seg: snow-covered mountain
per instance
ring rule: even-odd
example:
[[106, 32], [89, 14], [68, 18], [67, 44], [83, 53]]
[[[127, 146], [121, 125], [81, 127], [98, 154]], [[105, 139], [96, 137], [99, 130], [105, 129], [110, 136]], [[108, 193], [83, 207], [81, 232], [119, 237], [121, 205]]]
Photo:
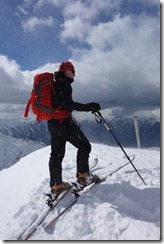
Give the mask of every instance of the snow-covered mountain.
[[[128, 155], [135, 154], [134, 164], [143, 178], [147, 185], [145, 186], [134, 169], [130, 164], [115, 173], [111, 176], [108, 175], [117, 168], [127, 162], [127, 160], [120, 148], [96, 144], [92, 144], [92, 150], [90, 158], [90, 165], [94, 158], [98, 156], [99, 162], [93, 173], [97, 174], [101, 177], [107, 176], [106, 181], [97, 185], [91, 190], [85, 191], [74, 206], [73, 206], [46, 231], [41, 225], [32, 236], [30, 240], [160, 240], [160, 153], [159, 149], [137, 149], [125, 148]], [[46, 198], [44, 194], [49, 192], [49, 174], [47, 161], [50, 151], [50, 145], [44, 148], [36, 151], [23, 158], [16, 164], [11, 167], [0, 172], [0, 192], [1, 196], [0, 207], [1, 214], [0, 229], [0, 240], [16, 240], [20, 233], [26, 229], [30, 223], [34, 224], [49, 207], [45, 204]], [[77, 149], [68, 143], [65, 157], [63, 161], [63, 180], [68, 181], [74, 181], [76, 172], [76, 155]], [[48, 217], [49, 220], [60, 212], [59, 205]], [[61, 202], [61, 207], [64, 208]]]
[[46, 122], [39, 123], [34, 119], [25, 119], [15, 118], [13, 119], [0, 119], [0, 132], [5, 135], [20, 139], [28, 140], [38, 142], [42, 142], [46, 145], [49, 145], [50, 143], [50, 137], [47, 128]]
[[41, 142], [36, 142], [28, 140], [16, 138], [2, 134], [1, 132], [0, 135], [0, 170], [5, 169], [3, 168], [8, 168], [19, 161], [20, 159], [21, 158], [30, 153], [45, 146], [45, 144]]
[[[7, 168], [18, 162], [21, 158], [38, 149], [45, 147], [45, 143], [43, 141], [42, 143], [42, 138], [37, 140], [33, 140], [32, 134], [35, 135], [35, 131], [33, 131], [34, 127], [27, 123], [27, 122], [16, 119], [14, 120], [0, 119], [0, 170]], [[35, 129], [37, 130], [39, 136], [39, 129]], [[40, 131], [42, 131], [41, 128]]]
[[[47, 123], [45, 122], [38, 123], [35, 119], [28, 120], [24, 119], [0, 119], [0, 132], [6, 135], [16, 138], [24, 139], [33, 141], [38, 142], [42, 142], [46, 145], [50, 145], [50, 135], [47, 128]], [[112, 130], [116, 135], [123, 146], [130, 147], [137, 147], [136, 137], [135, 132], [134, 121], [132, 117], [116, 117], [111, 121], [107, 121], [112, 129]], [[140, 137], [141, 141], [141, 145], [143, 148], [154, 147], [160, 147], [160, 122], [155, 120], [151, 118], [147, 119], [141, 119], [138, 121], [139, 125]], [[86, 134], [88, 138], [91, 142], [102, 143], [109, 145], [116, 145], [116, 143], [113, 139], [111, 135], [105, 130], [103, 126], [98, 124], [94, 121], [87, 120], [81, 122], [81, 128]]]
[[[130, 147], [137, 147], [136, 135], [135, 132], [134, 119], [131, 117], [115, 117], [113, 120], [109, 121], [107, 120], [112, 130], [123, 146]], [[141, 146], [143, 148], [156, 147], [160, 147], [160, 122], [150, 118], [148, 119], [144, 119], [138, 120], [139, 130], [140, 134]], [[105, 143], [103, 144], [112, 145], [116, 145], [116, 143], [111, 134], [106, 131], [102, 126], [92, 121], [85, 121], [82, 125], [85, 132], [88, 136], [92, 142]]]
[[[0, 119], [0, 170], [1, 170], [10, 166], [17, 162], [21, 157], [42, 147], [50, 144], [50, 135], [47, 129], [47, 122], [38, 123], [33, 119]], [[136, 138], [135, 133], [134, 122], [132, 118], [123, 117], [115, 118], [111, 121], [109, 123], [113, 131], [123, 146], [130, 147], [137, 147]], [[141, 145], [143, 148], [148, 147], [160, 147], [160, 123], [153, 119], [147, 119], [145, 120], [140, 120], [139, 122]], [[110, 133], [104, 129], [103, 125], [99, 125], [94, 121], [83, 121], [81, 124], [83, 130], [88, 138], [92, 142], [101, 143], [109, 145], [117, 145]]]

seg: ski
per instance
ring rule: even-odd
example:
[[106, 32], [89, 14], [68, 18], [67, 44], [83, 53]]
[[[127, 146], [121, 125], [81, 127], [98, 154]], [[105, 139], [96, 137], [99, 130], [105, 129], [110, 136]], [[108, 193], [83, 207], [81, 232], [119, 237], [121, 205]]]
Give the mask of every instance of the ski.
[[[28, 240], [32, 235], [38, 228], [40, 226], [44, 227], [45, 229], [47, 228], [56, 221], [69, 209], [77, 202], [78, 197], [82, 195], [85, 188], [91, 189], [93, 186], [106, 180], [107, 176], [97, 181], [99, 182], [94, 182], [84, 187], [79, 186], [77, 182], [72, 182], [72, 186], [63, 194], [53, 201], [50, 198], [51, 202], [47, 203], [50, 208], [48, 209], [44, 215], [40, 218], [38, 222], [26, 236], [25, 235], [28, 230], [32, 224], [31, 224], [18, 236], [17, 240]], [[43, 223], [43, 222], [46, 218], [54, 209], [68, 193], [72, 188], [73, 190], [72, 192], [74, 196], [75, 197], [71, 203], [61, 212], [50, 221], [46, 223]], [[130, 163], [130, 161], [129, 161], [112, 172], [108, 175], [110, 176], [114, 174], [116, 172]], [[95, 168], [98, 163], [98, 158], [95, 158], [94, 160], [94, 164], [91, 166], [90, 171], [91, 171]], [[135, 157], [135, 155], [130, 155], [131, 161], [134, 161]], [[45, 194], [51, 198], [50, 195], [52, 194]]]
[[[32, 225], [31, 223], [22, 233], [21, 231], [21, 233], [17, 238], [17, 240], [28, 240], [30, 237], [37, 229], [43, 222], [49, 214], [49, 213], [53, 211], [54, 209], [58, 204], [73, 187], [73, 184], [72, 187], [64, 194], [58, 198], [54, 200], [51, 198], [51, 194], [45, 194], [49, 197], [48, 198], [46, 202], [46, 204], [50, 207], [46, 212], [43, 217], [41, 217], [37, 224], [27, 235], [28, 236], [24, 237], [25, 234]], [[98, 162], [98, 158], [94, 158], [93, 163], [93, 164], [90, 168], [90, 172], [97, 166]], [[76, 198], [75, 200], [77, 200]]]
[[[79, 190], [77, 187], [77, 183], [73, 182], [71, 182], [74, 187], [75, 187], [73, 191], [72, 192], [75, 198], [72, 203], [71, 203], [58, 215], [48, 223], [47, 224], [45, 223], [44, 222], [42, 226], [46, 229], [49, 226], [54, 222], [61, 216], [72, 206], [77, 202], [77, 198], [80, 196], [78, 192], [82, 191], [85, 187], [90, 186], [88, 185], [84, 187], [81, 187]], [[98, 158], [95, 158], [94, 161], [93, 165], [91, 166], [89, 171], [91, 172], [97, 165], [98, 163]], [[93, 182], [96, 183], [100, 183], [98, 182]], [[91, 185], [94, 183], [90, 184]]]
[[61, 212], [50, 221], [47, 223], [45, 223], [41, 226], [44, 227], [45, 230], [47, 228], [56, 221], [58, 220], [56, 219], [58, 219], [70, 208], [74, 205], [77, 201], [78, 196], [76, 194], [74, 201], [72, 202]]
[[94, 182], [88, 185], [81, 188], [78, 188], [78, 186], [76, 182], [72, 182], [73, 186], [75, 187], [72, 193], [74, 194], [75, 199], [61, 212], [51, 220], [48, 222], [43, 224], [42, 226], [43, 226], [45, 230], [56, 221], [69, 209], [76, 203], [79, 197], [83, 194], [83, 190], [86, 188], [89, 188], [86, 190], [89, 190], [94, 186], [100, 183], [105, 181], [106, 179], [106, 177], [105, 177], [101, 179], [98, 180], [100, 181]]
[[29, 230], [31, 231], [25, 236], [24, 235], [32, 225], [31, 223], [30, 226], [29, 226], [18, 236], [17, 240], [28, 240], [32, 234], [33, 234], [46, 218], [61, 201], [70, 191], [72, 188], [73, 190], [73, 186], [72, 186], [66, 191], [62, 193], [64, 194], [62, 194], [53, 202], [51, 206], [39, 220], [37, 224], [31, 229], [33, 230]]
[[[130, 161], [129, 161], [123, 165], [119, 167], [108, 175], [111, 176], [116, 172], [120, 170], [120, 169], [124, 167], [130, 163]], [[135, 157], [135, 154], [134, 154], [129, 157], [131, 157], [131, 161], [134, 161]]]

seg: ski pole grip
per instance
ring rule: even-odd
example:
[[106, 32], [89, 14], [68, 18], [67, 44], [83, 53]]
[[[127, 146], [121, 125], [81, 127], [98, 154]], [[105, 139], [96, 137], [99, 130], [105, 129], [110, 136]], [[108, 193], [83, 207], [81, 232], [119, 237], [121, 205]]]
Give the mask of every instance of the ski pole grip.
[[99, 110], [98, 113], [98, 114], [104, 123], [105, 128], [108, 130], [110, 130], [110, 127], [105, 120]]
[[101, 116], [97, 113], [100, 111], [95, 111], [97, 112], [94, 112], [96, 122], [99, 124], [103, 123], [102, 122]]
[[102, 117], [102, 116], [99, 110], [95, 112], [99, 114], [98, 115]]
[[[105, 120], [100, 112], [101, 111], [97, 111], [93, 114], [95, 114], [95, 118], [97, 122], [97, 123], [101, 124], [103, 120], [103, 122], [105, 127], [109, 132], [110, 128], [110, 127]], [[97, 117], [99, 119], [99, 123], [97, 119]]]

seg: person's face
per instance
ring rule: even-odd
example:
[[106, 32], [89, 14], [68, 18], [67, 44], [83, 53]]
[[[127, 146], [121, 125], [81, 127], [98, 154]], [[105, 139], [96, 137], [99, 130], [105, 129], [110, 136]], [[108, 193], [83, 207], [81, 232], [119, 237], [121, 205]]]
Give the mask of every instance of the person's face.
[[74, 78], [75, 74], [76, 73], [70, 70], [67, 70], [64, 72], [66, 77], [72, 79]]

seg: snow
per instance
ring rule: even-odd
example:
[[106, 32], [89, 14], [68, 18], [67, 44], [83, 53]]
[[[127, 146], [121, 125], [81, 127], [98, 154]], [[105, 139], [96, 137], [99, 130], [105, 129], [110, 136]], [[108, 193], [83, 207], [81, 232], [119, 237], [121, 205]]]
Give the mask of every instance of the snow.
[[[125, 151], [130, 155], [136, 154], [133, 163], [146, 182], [145, 186], [134, 169], [131, 164], [129, 164], [111, 176], [108, 175], [120, 166], [128, 162], [120, 148], [97, 144], [92, 144], [92, 151], [90, 157], [90, 164], [91, 166], [94, 158], [98, 156], [99, 162], [93, 172], [102, 177], [107, 176], [106, 181], [93, 187], [92, 190], [86, 190], [74, 205], [49, 228], [46, 231], [43, 227], [39, 227], [29, 240], [129, 240], [160, 240], [160, 149], [143, 149], [125, 148]], [[49, 174], [48, 163], [50, 151], [50, 146], [38, 150], [21, 159], [20, 161], [11, 167], [0, 172], [0, 192], [1, 196], [0, 207], [1, 214], [0, 229], [0, 240], [16, 240], [20, 233], [24, 231], [32, 222], [39, 222], [39, 219], [48, 208], [45, 203], [46, 199], [44, 194], [50, 192], [49, 183]], [[74, 181], [76, 172], [76, 157], [77, 149], [68, 143], [65, 157], [63, 161], [63, 180], [68, 181]], [[71, 194], [46, 218], [50, 220], [66, 206], [73, 197]]]

